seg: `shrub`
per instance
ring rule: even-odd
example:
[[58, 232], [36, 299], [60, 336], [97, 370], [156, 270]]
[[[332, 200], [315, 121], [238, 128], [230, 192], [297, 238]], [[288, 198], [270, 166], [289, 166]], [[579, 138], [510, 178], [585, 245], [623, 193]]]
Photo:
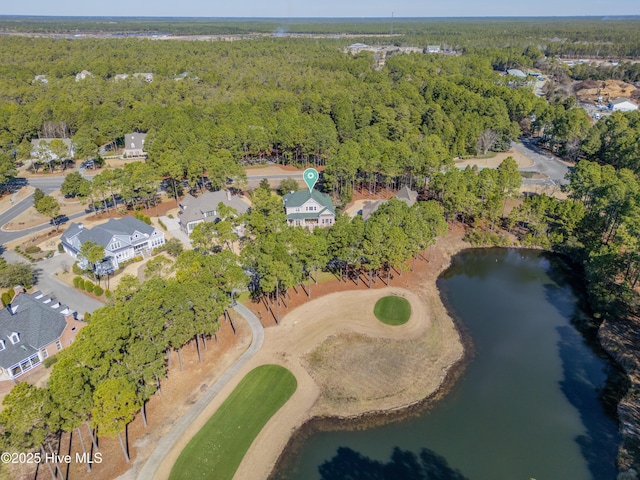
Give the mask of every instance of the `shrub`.
[[82, 290], [86, 289], [85, 288], [85, 285], [88, 281], [82, 278], [81, 277], [78, 283], [78, 288]]
[[1, 300], [3, 305], [3, 307], [5, 307], [10, 304], [11, 300], [10, 300], [8, 292], [4, 292], [1, 296]]
[[102, 287], [98, 285], [99, 286], [94, 286], [93, 291], [93, 293], [97, 296], [101, 296], [104, 292], [103, 288]]
[[159, 219], [158, 218], [158, 222], [161, 227], [166, 231], [167, 231], [167, 228], [165, 224]]
[[81, 277], [77, 276], [73, 278], [73, 284], [75, 288], [80, 288], [80, 282], [84, 283], [84, 281]]
[[167, 253], [173, 257], [177, 257], [183, 250], [183, 246], [181, 242], [177, 239], [170, 239], [165, 242], [164, 249]]
[[145, 223], [150, 225], [151, 224], [151, 220], [149, 216], [145, 215], [141, 212], [140, 213], [139, 211], [134, 213], [134, 217]]
[[107, 299], [111, 299], [112, 297], [112, 292], [108, 289], [105, 290], [105, 295]]
[[174, 217], [173, 214], [168, 214], [167, 217], [171, 219], [175, 218]]
[[59, 243], [57, 247], [59, 252], [62, 253], [64, 252], [64, 248], [62, 244], [63, 243]]
[[94, 290], [95, 285], [91, 282], [90, 281], [86, 281], [84, 285], [84, 289], [89, 293], [92, 293]]
[[77, 275], [81, 275], [85, 272], [79, 267], [77, 262], [75, 262], [72, 267], [72, 272]]
[[89, 312], [85, 312], [84, 316], [83, 318], [85, 322], [88, 322], [89, 318], [90, 320], [91, 314]]
[[57, 356], [54, 355], [47, 358], [42, 362], [45, 367], [46, 368], [50, 368], [53, 364], [57, 362], [58, 360]]
[[41, 248], [37, 246], [33, 245], [34, 246], [29, 246], [25, 248], [25, 252], [29, 254], [37, 253], [41, 252]]

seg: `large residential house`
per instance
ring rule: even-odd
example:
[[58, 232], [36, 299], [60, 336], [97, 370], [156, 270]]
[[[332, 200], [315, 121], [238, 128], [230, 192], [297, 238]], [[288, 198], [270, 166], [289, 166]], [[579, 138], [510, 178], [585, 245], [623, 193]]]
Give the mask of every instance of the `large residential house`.
[[77, 320], [73, 311], [68, 307], [56, 300], [39, 292], [29, 294], [23, 293], [22, 287], [16, 287], [16, 295], [8, 306], [0, 311], [0, 383], [13, 380], [37, 366], [48, 357], [54, 355], [59, 351], [71, 344], [80, 329], [85, 326], [84, 322]]
[[123, 157], [127, 158], [132, 157], [146, 157], [147, 154], [144, 150], [145, 140], [147, 133], [129, 133], [124, 136], [124, 148]]
[[[395, 198], [404, 202], [410, 207], [416, 202], [418, 197], [418, 192], [411, 190], [409, 187], [405, 186], [399, 190], [393, 198]], [[381, 205], [388, 200], [378, 200], [365, 203], [362, 209], [362, 216], [364, 221], [368, 220], [371, 216]]]
[[67, 148], [67, 153], [69, 158], [74, 158], [75, 153], [73, 144], [70, 138], [40, 138], [36, 139], [32, 139], [31, 142], [32, 146], [31, 157], [34, 158], [41, 158], [41, 147], [44, 147], [47, 151], [47, 156], [52, 160], [58, 160], [58, 156], [50, 150], [50, 145], [52, 141], [57, 140], [62, 141]]
[[[153, 249], [165, 244], [164, 233], [152, 226], [132, 217], [125, 217], [121, 219], [111, 219], [104, 224], [89, 229], [80, 224], [72, 223], [62, 236], [61, 240], [64, 250], [75, 258], [77, 258], [83, 244], [88, 241], [93, 242], [105, 248], [105, 258], [102, 263], [97, 266], [101, 273], [108, 273], [119, 268], [120, 263], [138, 256], [148, 256]], [[86, 268], [86, 260], [80, 257], [80, 266]]]
[[214, 192], [208, 191], [196, 198], [188, 193], [179, 204], [180, 210], [178, 217], [181, 229], [189, 236], [197, 224], [204, 222], [216, 222], [220, 217], [217, 206], [221, 203], [236, 210], [240, 216], [248, 211], [249, 205], [241, 197], [233, 195], [227, 189]]
[[315, 227], [329, 227], [335, 223], [335, 210], [329, 196], [314, 189], [305, 189], [284, 195], [283, 199], [286, 213], [287, 223], [294, 226], [302, 226], [311, 229]]

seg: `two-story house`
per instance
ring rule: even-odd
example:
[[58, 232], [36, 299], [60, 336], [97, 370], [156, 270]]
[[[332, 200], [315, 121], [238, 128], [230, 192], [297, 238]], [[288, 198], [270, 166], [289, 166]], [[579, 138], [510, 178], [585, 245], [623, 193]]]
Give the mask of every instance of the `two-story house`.
[[[105, 248], [105, 259], [100, 266], [102, 273], [108, 273], [110, 265], [113, 270], [118, 269], [120, 263], [138, 256], [149, 255], [154, 248], [164, 245], [165, 241], [164, 233], [152, 226], [132, 217], [125, 217], [121, 219], [111, 219], [104, 224], [89, 229], [80, 224], [72, 223], [62, 236], [61, 240], [64, 250], [75, 258], [79, 255], [83, 243], [90, 241]], [[80, 265], [86, 268], [86, 261], [80, 257]]]
[[68, 307], [56, 300], [39, 292], [29, 294], [23, 293], [22, 287], [16, 287], [16, 295], [8, 306], [0, 311], [0, 382], [12, 381], [21, 375], [38, 366], [46, 358], [55, 354], [72, 343], [79, 330], [87, 324], [75, 318], [75, 313]]
[[318, 227], [329, 227], [335, 223], [335, 211], [330, 196], [314, 189], [308, 190], [306, 189], [284, 195], [283, 199], [286, 213], [287, 223], [294, 226], [302, 226], [311, 229]]
[[146, 157], [147, 153], [144, 151], [145, 143], [146, 133], [129, 133], [124, 136], [124, 147], [123, 156], [124, 158], [141, 157]]

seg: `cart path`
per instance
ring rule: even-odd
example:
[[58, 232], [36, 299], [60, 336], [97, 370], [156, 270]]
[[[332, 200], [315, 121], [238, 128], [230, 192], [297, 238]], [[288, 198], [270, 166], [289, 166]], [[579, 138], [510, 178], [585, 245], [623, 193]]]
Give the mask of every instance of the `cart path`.
[[245, 365], [262, 347], [264, 340], [264, 329], [256, 316], [244, 305], [238, 304], [232, 308], [248, 322], [252, 332], [252, 339], [249, 347], [207, 390], [201, 398], [180, 418], [169, 432], [161, 438], [157, 446], [147, 460], [137, 476], [137, 480], [153, 480], [160, 465], [174, 445], [196, 418], [203, 412], [206, 407], [218, 394], [223, 388]]

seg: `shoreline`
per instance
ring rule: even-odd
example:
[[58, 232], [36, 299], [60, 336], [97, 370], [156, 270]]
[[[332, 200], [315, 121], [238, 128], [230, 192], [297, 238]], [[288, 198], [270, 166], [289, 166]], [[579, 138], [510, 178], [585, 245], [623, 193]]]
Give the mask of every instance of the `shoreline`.
[[[453, 257], [462, 251], [472, 247], [463, 240], [464, 232], [462, 228], [450, 227], [448, 233], [437, 242], [429, 256], [430, 262], [425, 261], [410, 275], [396, 276], [391, 285], [370, 289], [339, 283], [332, 284], [338, 291], [318, 295], [317, 290], [312, 301], [305, 301], [297, 306], [288, 307], [279, 325], [265, 329], [265, 350], [261, 351], [229, 384], [221, 394], [193, 424], [177, 444], [186, 444], [250, 370], [262, 364], [275, 363], [289, 369], [298, 379], [298, 389], [287, 403], [271, 419], [256, 438], [244, 457], [233, 480], [260, 479], [277, 480], [282, 469], [303, 440], [316, 431], [351, 430], [384, 424], [420, 414], [440, 401], [454, 388], [474, 354], [473, 343], [463, 325], [446, 303], [437, 284], [439, 278], [451, 265]], [[378, 325], [369, 325], [371, 332], [361, 332], [362, 323], [340, 315], [340, 306], [352, 297], [368, 300], [401, 290], [412, 297], [412, 319], [415, 313], [414, 304], [417, 299], [432, 320], [452, 327], [461, 350], [458, 356], [439, 363], [440, 374], [434, 375], [440, 380], [427, 391], [420, 385], [413, 391], [411, 400], [402, 402], [402, 395], [392, 396], [395, 403], [390, 405], [387, 398], [382, 397], [376, 406], [353, 413], [338, 402], [333, 410], [326, 410], [333, 405], [321, 405], [323, 390], [304, 361], [307, 356], [328, 342], [347, 332], [369, 336], [372, 343], [385, 336], [378, 334], [385, 328]], [[432, 336], [433, 324], [425, 324], [409, 337], [396, 328], [392, 339], [405, 341], [418, 333], [421, 338]], [[173, 464], [170, 458], [177, 458], [182, 448], [173, 450], [158, 468], [158, 479], [167, 478]], [[341, 319], [328, 326], [321, 323], [326, 320], [327, 312]], [[618, 422], [622, 426], [622, 417], [618, 414]], [[372, 309], [372, 301], [367, 304]]]
[[[411, 401], [386, 405], [384, 401], [379, 402], [378, 408], [370, 408], [356, 413], [344, 414], [346, 409], [322, 413], [319, 406], [322, 393], [321, 388], [311, 377], [307, 368], [299, 364], [293, 370], [291, 361], [280, 363], [292, 370], [299, 380], [296, 370], [303, 370], [317, 389], [316, 394], [293, 422], [289, 411], [290, 404], [285, 404], [261, 433], [247, 452], [236, 473], [234, 480], [262, 478], [276, 480], [278, 469], [300, 441], [318, 429], [357, 429], [362, 427], [382, 424], [416, 415], [428, 409], [447, 395], [456, 384], [466, 367], [470, 351], [470, 339], [460, 327], [459, 321], [452, 316], [450, 309], [443, 301], [436, 283], [441, 274], [450, 267], [453, 256], [471, 246], [463, 240], [464, 230], [455, 227], [437, 242], [435, 258], [426, 268], [426, 272], [413, 273], [413, 278], [419, 279], [409, 291], [418, 298], [430, 318], [435, 320], [436, 328], [451, 328], [455, 334], [455, 347], [459, 349], [455, 358], [443, 356], [448, 359], [437, 366], [441, 374], [436, 384], [426, 389], [419, 387], [413, 392]], [[368, 291], [373, 293], [377, 290], [381, 296], [399, 288], [392, 283], [390, 287]], [[266, 330], [281, 329], [289, 316], [304, 306], [300, 306], [287, 314], [280, 325]], [[286, 440], [279, 442], [275, 441], [277, 434], [276, 429], [286, 432]], [[421, 338], [427, 338], [434, 334], [431, 324], [421, 334]], [[316, 339], [314, 350], [319, 347], [327, 338]], [[361, 292], [353, 289], [345, 291], [353, 294]], [[412, 317], [416, 314], [412, 304]], [[295, 402], [294, 396], [289, 402]]]
[[[428, 407], [447, 393], [460, 375], [452, 373], [463, 371], [465, 355], [461, 333], [440, 298], [436, 283], [441, 273], [449, 267], [452, 256], [471, 245], [462, 240], [465, 231], [460, 227], [453, 227], [435, 245], [424, 259], [416, 263], [416, 271], [395, 275], [390, 287], [379, 281], [372, 290], [361, 284], [354, 289], [351, 284], [334, 281], [323, 290], [315, 287], [313, 300], [309, 302], [303, 294], [298, 295], [304, 302], [286, 312], [278, 326], [266, 328], [263, 348], [223, 389], [190, 426], [158, 466], [156, 480], [168, 478], [174, 462], [184, 446], [200, 429], [245, 376], [256, 367], [267, 363], [278, 364], [290, 370], [298, 380], [298, 388], [291, 398], [271, 419], [255, 439], [239, 466], [234, 478], [251, 480], [271, 478], [275, 466], [290, 443], [309, 421], [319, 416], [327, 423], [336, 421], [327, 419], [337, 411], [344, 414], [336, 424], [344, 423], [347, 416], [361, 423], [363, 418], [368, 422], [406, 415]], [[417, 383], [414, 375], [397, 375], [385, 378], [384, 385], [393, 395], [376, 394], [339, 410], [325, 408], [324, 413], [318, 406], [322, 400], [322, 390], [303, 363], [306, 356], [320, 347], [323, 342], [334, 340], [342, 335], [353, 335], [366, 337], [385, 346], [404, 345], [408, 340], [422, 342], [425, 360], [417, 364], [416, 370], [421, 377]], [[373, 316], [373, 303], [379, 298], [394, 293], [406, 296], [412, 306], [412, 317], [405, 325], [388, 327]], [[412, 386], [405, 391], [395, 390], [397, 382], [407, 381]]]
[[[461, 357], [455, 362], [447, 367], [447, 372], [438, 386], [427, 396], [410, 403], [384, 409], [372, 410], [356, 415], [346, 416], [336, 415], [312, 416], [308, 418], [294, 431], [285, 447], [278, 456], [266, 480], [280, 480], [279, 472], [289, 465], [289, 460], [300, 449], [303, 442], [315, 433], [330, 431], [352, 431], [381, 426], [420, 415], [430, 409], [445, 398], [455, 387], [475, 353], [472, 339], [461, 321], [455, 314], [442, 295], [436, 283], [442, 274], [450, 267], [452, 258], [461, 252], [470, 248], [478, 248], [470, 246], [463, 246], [451, 252], [447, 260], [442, 265], [435, 276], [436, 289], [441, 302], [458, 333], [463, 348]], [[450, 231], [445, 237], [449, 236]]]

